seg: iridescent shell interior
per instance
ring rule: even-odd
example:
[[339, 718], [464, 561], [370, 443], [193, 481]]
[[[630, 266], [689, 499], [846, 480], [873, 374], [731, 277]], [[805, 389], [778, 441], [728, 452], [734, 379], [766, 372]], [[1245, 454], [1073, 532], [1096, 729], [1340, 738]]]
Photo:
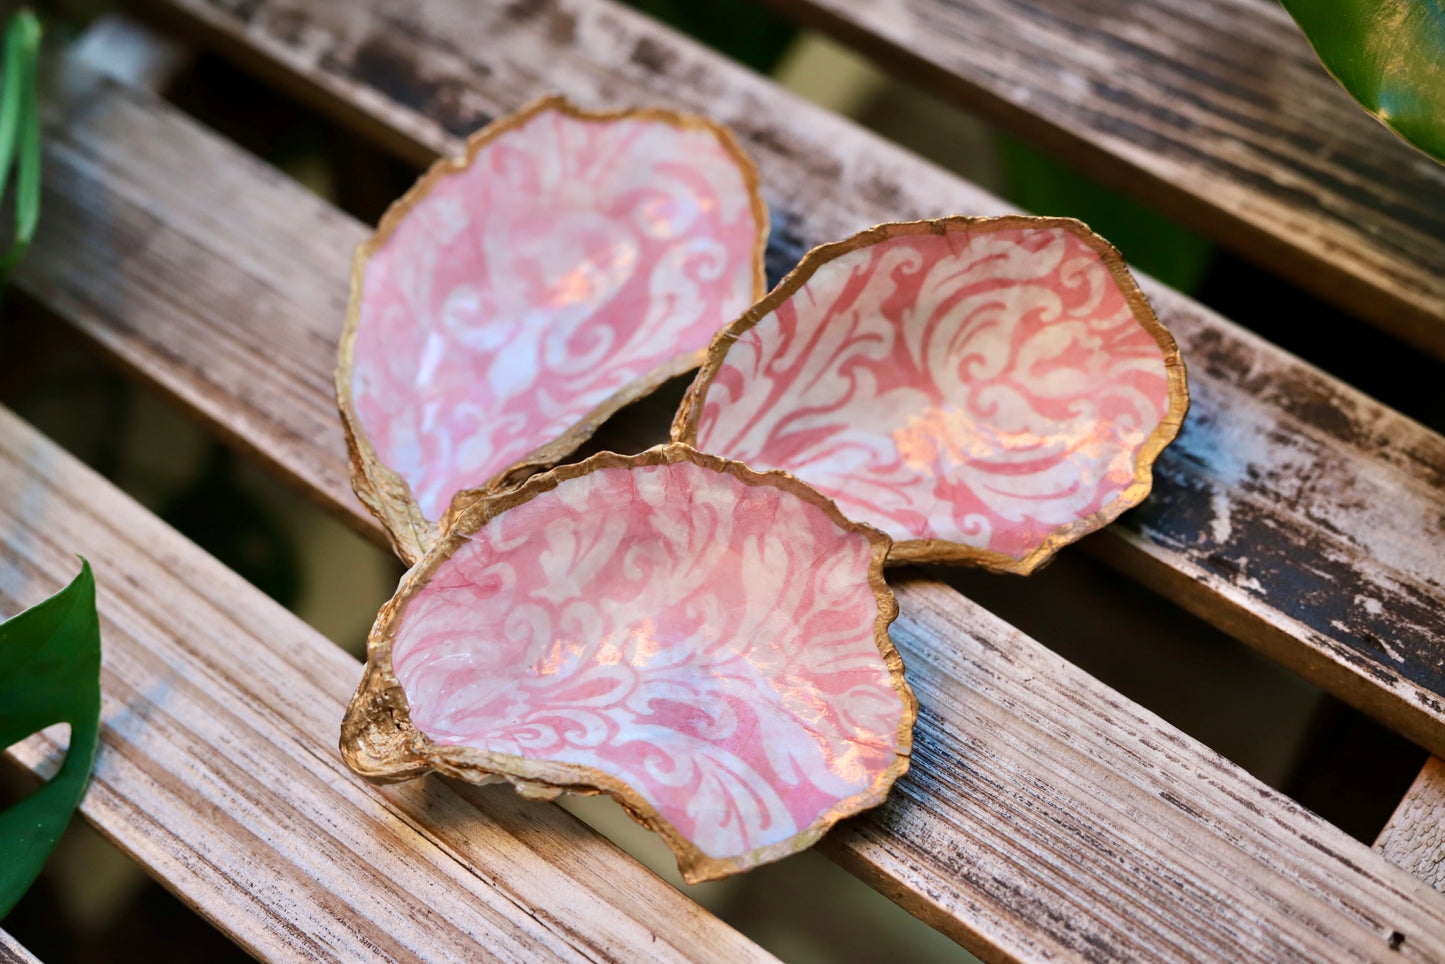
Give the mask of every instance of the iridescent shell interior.
[[[889, 541], [878, 531], [847, 521], [822, 496], [791, 478], [768, 476], [673, 443], [629, 458], [606, 453], [534, 478], [518, 489], [468, 510], [407, 578], [372, 630], [368, 680], [353, 702], [342, 741], [349, 763], [374, 779], [406, 778], [431, 767], [478, 781], [501, 776], [535, 797], [577, 790], [607, 791], [668, 841], [689, 881], [721, 876], [804, 849], [841, 817], [879, 803], [907, 764], [916, 707], [885, 629], [897, 610], [881, 572]], [[406, 717], [404, 741], [393, 731], [398, 715]]]
[[1023, 574], [1034, 569], [1064, 544], [1105, 524], [1148, 494], [1153, 459], [1177, 433], [1188, 405], [1184, 371], [1176, 345], [1153, 314], [1115, 250], [1077, 221], [1008, 216], [885, 225], [813, 252], [774, 292], [721, 333], [679, 413], [672, 437], [760, 469], [782, 469], [808, 482], [836, 501], [846, 516], [883, 528], [897, 542], [889, 561], [960, 561]]
[[466, 160], [440, 162], [386, 216], [376, 236], [358, 252], [350, 321], [338, 372], [338, 391], [353, 443], [358, 491], [385, 523], [403, 555], [413, 561], [432, 542], [458, 494], [505, 487], [569, 454], [613, 411], [697, 364], [714, 333], [762, 294], [766, 215], [752, 166], [726, 131], [702, 119], [658, 110], [590, 114], [552, 97], [488, 128], [471, 141]]

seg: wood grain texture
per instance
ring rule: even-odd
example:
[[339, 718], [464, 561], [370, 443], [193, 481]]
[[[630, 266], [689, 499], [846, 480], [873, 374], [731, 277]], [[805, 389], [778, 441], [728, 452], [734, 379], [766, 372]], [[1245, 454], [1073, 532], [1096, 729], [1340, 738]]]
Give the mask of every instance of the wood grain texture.
[[[839, 827], [824, 843], [832, 854], [870, 883], [990, 961], [1191, 960], [1215, 954], [1236, 961], [1398, 960], [1388, 935], [1402, 933], [1404, 960], [1445, 956], [1445, 898], [950, 590], [905, 574], [897, 586], [905, 610], [894, 631], [924, 706], [915, 738], [916, 764], [885, 806]], [[313, 494], [381, 540], [380, 533], [345, 487], [338, 427], [316, 436], [316, 448], [302, 454], [332, 402], [322, 381], [335, 353], [320, 329], [339, 330], [342, 315], [317, 312], [344, 283], [344, 255], [363, 229], [307, 198], [303, 192], [142, 93], [103, 86], [75, 109], [56, 104], [68, 121], [53, 133], [49, 237], [31, 253], [26, 288], [88, 330], [112, 325], [111, 314], [128, 313], [112, 345], [158, 382], [195, 381], [229, 430], [278, 461], [292, 459], [291, 477], [336, 480]], [[262, 368], [273, 363], [308, 370], [286, 393], [255, 392], [226, 380], [228, 366]], [[65, 268], [85, 237], [85, 272]], [[568, 899], [558, 895], [533, 907], [555, 909]], [[488, 799], [493, 808], [511, 800], [504, 790]], [[183, 324], [187, 342], [166, 333]], [[227, 415], [224, 396], [239, 393]]]
[[1376, 840], [1375, 849], [1392, 862], [1445, 893], [1445, 761], [1433, 756], [1427, 763]]
[[[101, 740], [93, 781], [80, 810], [98, 829], [262, 961], [639, 960], [773, 960], [769, 956], [557, 807], [529, 805], [507, 790], [483, 789], [432, 779], [381, 791], [349, 773], [335, 747], [339, 723], [361, 665], [20, 421], [0, 408], [0, 612], [13, 613], [68, 582], [84, 554], [97, 574], [103, 645]], [[63, 749], [43, 733], [12, 747], [8, 756], [45, 777], [58, 766]]]
[[[1181, 437], [1157, 463], [1155, 496], [1089, 544], [1114, 564], [1435, 752], [1445, 754], [1445, 562], [1436, 547], [1445, 541], [1445, 440], [1179, 295], [1144, 278], [1144, 290], [1179, 342], [1190, 373], [1193, 408]], [[701, 111], [733, 127], [758, 161], [774, 221], [768, 268], [775, 279], [815, 244], [839, 239], [872, 223], [954, 214], [1000, 214], [1006, 204], [849, 123], [814, 107], [636, 14], [603, 0], [522, 0], [490, 2], [371, 0], [342, 5], [306, 0], [149, 0], [217, 47], [415, 160], [459, 151], [460, 136], [543, 92], [558, 91], [592, 107], [655, 103]], [[115, 338], [103, 316], [86, 323], [127, 353], [172, 352], [176, 339]], [[211, 379], [200, 348], [178, 390], [195, 395]], [[252, 413], [252, 384], [234, 384]], [[340, 315], [307, 316], [308, 327]], [[323, 465], [308, 464], [305, 475], [317, 479]]]
[[850, 44], [899, 73], [1060, 155], [1102, 180], [1177, 218], [1273, 271], [1437, 355], [1445, 355], [1445, 170], [1374, 121], [1330, 78], [1287, 13], [1271, 0], [765, 0], [769, 5]]
[[39, 960], [20, 944], [10, 935], [0, 929], [0, 964], [40, 964]]
[[[1421, 933], [1378, 903], [1400, 878], [1382, 874], [1383, 891], [1364, 883], [1373, 874], [1344, 835], [952, 591], [920, 577], [893, 581], [902, 613], [892, 633], [922, 707], [911, 772], [877, 816], [854, 821], [825, 843], [848, 867], [914, 887], [912, 910], [943, 928], [965, 911], [992, 944], [970, 948], [987, 958], [992, 947], [1022, 948], [1019, 959], [1331, 961], [1392, 958], [1391, 934], [1404, 935], [1399, 951], [1433, 959], [1438, 950], [1433, 913]], [[1362, 915], [1351, 947], [1337, 943], [1333, 913], [1348, 907]], [[1032, 908], [1029, 932], [1017, 933], [1020, 908]]]

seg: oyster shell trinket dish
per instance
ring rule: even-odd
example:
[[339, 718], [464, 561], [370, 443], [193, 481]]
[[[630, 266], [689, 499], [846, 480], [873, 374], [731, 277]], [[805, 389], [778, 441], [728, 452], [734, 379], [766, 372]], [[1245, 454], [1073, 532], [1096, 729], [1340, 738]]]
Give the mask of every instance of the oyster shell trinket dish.
[[628, 458], [607, 453], [532, 478], [517, 490], [474, 503], [407, 576], [370, 633], [367, 672], [343, 725], [342, 751], [351, 768], [373, 780], [390, 783], [433, 771], [477, 782], [510, 781], [525, 795], [549, 799], [561, 792], [607, 793], [670, 844], [689, 883], [724, 876], [807, 848], [838, 820], [881, 802], [908, 764], [916, 705], [886, 628], [898, 610], [881, 572], [890, 541], [881, 532], [844, 518], [829, 500], [782, 473], [765, 474], [674, 442]]
[[769, 226], [754, 167], [726, 129], [704, 118], [658, 109], [590, 113], [552, 96], [489, 126], [470, 139], [464, 158], [440, 160], [388, 213], [355, 257], [350, 308], [337, 371], [337, 394], [352, 453], [354, 488], [386, 527], [399, 554], [410, 563], [420, 557], [455, 513], [479, 493], [508, 487], [572, 453], [612, 412], [698, 365], [716, 330], [760, 297], [765, 289], [762, 258]]
[[[606, 793], [668, 843], [689, 883], [726, 876], [807, 849], [839, 820], [881, 803], [910, 763], [917, 705], [888, 632], [898, 608], [884, 577], [885, 563], [940, 560], [1026, 574], [1146, 496], [1154, 459], [1179, 431], [1189, 401], [1180, 354], [1113, 248], [1076, 220], [1009, 216], [884, 224], [814, 250], [766, 296], [762, 259], [769, 226], [755, 171], [727, 131], [707, 120], [655, 109], [591, 113], [550, 97], [484, 129], [460, 159], [438, 162], [392, 210], [357, 253], [336, 381], [358, 495], [382, 521], [409, 570], [370, 631], [366, 669], [342, 726], [341, 753], [355, 773], [384, 784], [435, 773], [478, 783], [507, 782], [526, 797]], [[701, 366], [671, 425], [672, 441], [632, 456], [607, 453], [559, 466], [605, 418], [673, 376]]]
[[1000, 571], [1028, 574], [1064, 545], [1105, 525], [1148, 495], [1153, 460], [1179, 431], [1188, 406], [1184, 367], [1173, 339], [1152, 312], [1116, 250], [1076, 220], [1009, 216], [885, 224], [813, 251], [768, 296], [719, 333], [674, 422], [673, 439], [759, 468], [787, 470], [833, 499], [847, 516], [880, 527], [896, 540], [890, 562], [965, 562]]

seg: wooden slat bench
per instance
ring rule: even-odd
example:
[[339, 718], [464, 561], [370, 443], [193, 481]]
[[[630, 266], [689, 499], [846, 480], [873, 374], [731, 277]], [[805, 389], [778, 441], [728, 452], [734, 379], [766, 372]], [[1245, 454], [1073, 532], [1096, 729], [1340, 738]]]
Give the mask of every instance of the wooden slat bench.
[[[948, 589], [920, 578], [897, 582], [903, 614], [894, 631], [924, 709], [914, 748], [918, 765], [887, 806], [829, 835], [828, 852], [915, 913], [977, 951], [1024, 961], [1046, 954], [1084, 955], [1097, 944], [1125, 956], [1180, 957], [1199, 947], [1240, 960], [1312, 960], [1340, 945], [1368, 960], [1390, 933], [1407, 931], [1419, 954], [1445, 953], [1445, 900], [1235, 767], [1127, 701]], [[225, 385], [236, 401], [222, 411], [225, 430], [240, 438], [260, 424], [250, 444], [289, 465], [290, 478], [324, 473], [338, 481], [312, 493], [381, 541], [380, 533], [344, 483], [345, 456], [329, 431], [324, 446], [296, 453], [331, 410], [332, 317], [325, 312], [346, 252], [365, 230], [146, 94], [101, 82], [58, 110], [51, 132], [47, 229], [19, 281], [24, 289], [89, 330], [103, 322], [113, 333], [142, 324], [186, 354], [179, 360], [157, 341], [152, 357], [126, 356], [165, 385], [181, 378]], [[217, 172], [200, 186], [183, 174], [198, 168]], [[74, 274], [74, 251], [84, 243], [84, 278]], [[70, 279], [82, 282], [91, 302], [82, 306]]]
[[[6, 612], [58, 585], [83, 551], [101, 574], [107, 646], [107, 726], [98, 779], [84, 813], [260, 958], [443, 959], [475, 952], [516, 957], [735, 959], [761, 953], [554, 807], [438, 782], [377, 792], [348, 777], [330, 746], [357, 665], [8, 416], [0, 420], [0, 488], [8, 582], [0, 585]], [[894, 632], [922, 705], [913, 769], [886, 805], [838, 828], [823, 844], [830, 856], [986, 960], [1445, 960], [1445, 896], [1408, 874], [938, 582], [907, 572], [894, 579], [903, 612]], [[1438, 752], [1445, 749], [1445, 673], [1439, 662], [1445, 565], [1437, 551], [1445, 441], [1171, 291], [1151, 283], [1148, 293], [1190, 360], [1196, 403], [1186, 435], [1161, 465], [1157, 496], [1093, 545], [1108, 560]], [[20, 288], [360, 531], [380, 536], [351, 493], [329, 385], [351, 247], [367, 230], [146, 92], [79, 71], [48, 103], [45, 215], [38, 243], [17, 279]], [[776, 274], [809, 246], [878, 220], [1006, 210], [1002, 202], [750, 75], [643, 18], [601, 0], [329, 4], [318, 0], [154, 0], [192, 34], [416, 162], [456, 148], [460, 134], [546, 90], [598, 104], [664, 102], [706, 112], [735, 127], [759, 161], [777, 226], [769, 261]], [[11, 754], [37, 772], [53, 764], [57, 749], [40, 737]], [[318, 834], [339, 861], [330, 867], [289, 842]], [[43, 520], [9, 509], [22, 491], [50, 508]], [[652, 442], [636, 413], [621, 438]], [[413, 905], [388, 860], [426, 895]], [[211, 826], [189, 814], [203, 804], [228, 818]]]

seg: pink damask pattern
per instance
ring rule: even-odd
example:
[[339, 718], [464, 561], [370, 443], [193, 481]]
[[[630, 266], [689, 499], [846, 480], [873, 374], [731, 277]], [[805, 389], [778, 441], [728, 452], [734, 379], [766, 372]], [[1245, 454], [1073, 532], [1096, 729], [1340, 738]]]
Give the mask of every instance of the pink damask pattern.
[[847, 516], [881, 527], [897, 540], [945, 540], [1022, 561], [1056, 532], [1105, 509], [1135, 482], [1136, 456], [1170, 409], [1169, 379], [1161, 343], [1141, 323], [1098, 252], [1075, 231], [1062, 226], [971, 228], [955, 225], [946, 232], [897, 235], [826, 261], [806, 282], [732, 344], [708, 391], [697, 434], [698, 447], [760, 468], [785, 468], [832, 497]]
[[714, 131], [650, 118], [586, 119], [549, 107], [484, 144], [467, 169], [441, 177], [399, 223], [365, 266], [351, 380], [355, 410], [378, 458], [405, 479], [425, 518], [438, 521], [459, 490], [482, 487], [541, 447], [558, 439], [614, 394], [673, 359], [701, 351], [719, 327], [754, 301], [758, 226], [743, 169]]
[[842, 528], [820, 508], [773, 484], [749, 484], [730, 474], [684, 461], [668, 464], [599, 469], [569, 480], [490, 520], [446, 560], [404, 607], [393, 645], [393, 666], [408, 698], [412, 722], [435, 743], [591, 768], [627, 784], [707, 857], [732, 858], [788, 840], [852, 797], [859, 808], [879, 802], [888, 787], [879, 783], [898, 758], [905, 707], [875, 640], [880, 603], [868, 581], [874, 545], [866, 534]]

